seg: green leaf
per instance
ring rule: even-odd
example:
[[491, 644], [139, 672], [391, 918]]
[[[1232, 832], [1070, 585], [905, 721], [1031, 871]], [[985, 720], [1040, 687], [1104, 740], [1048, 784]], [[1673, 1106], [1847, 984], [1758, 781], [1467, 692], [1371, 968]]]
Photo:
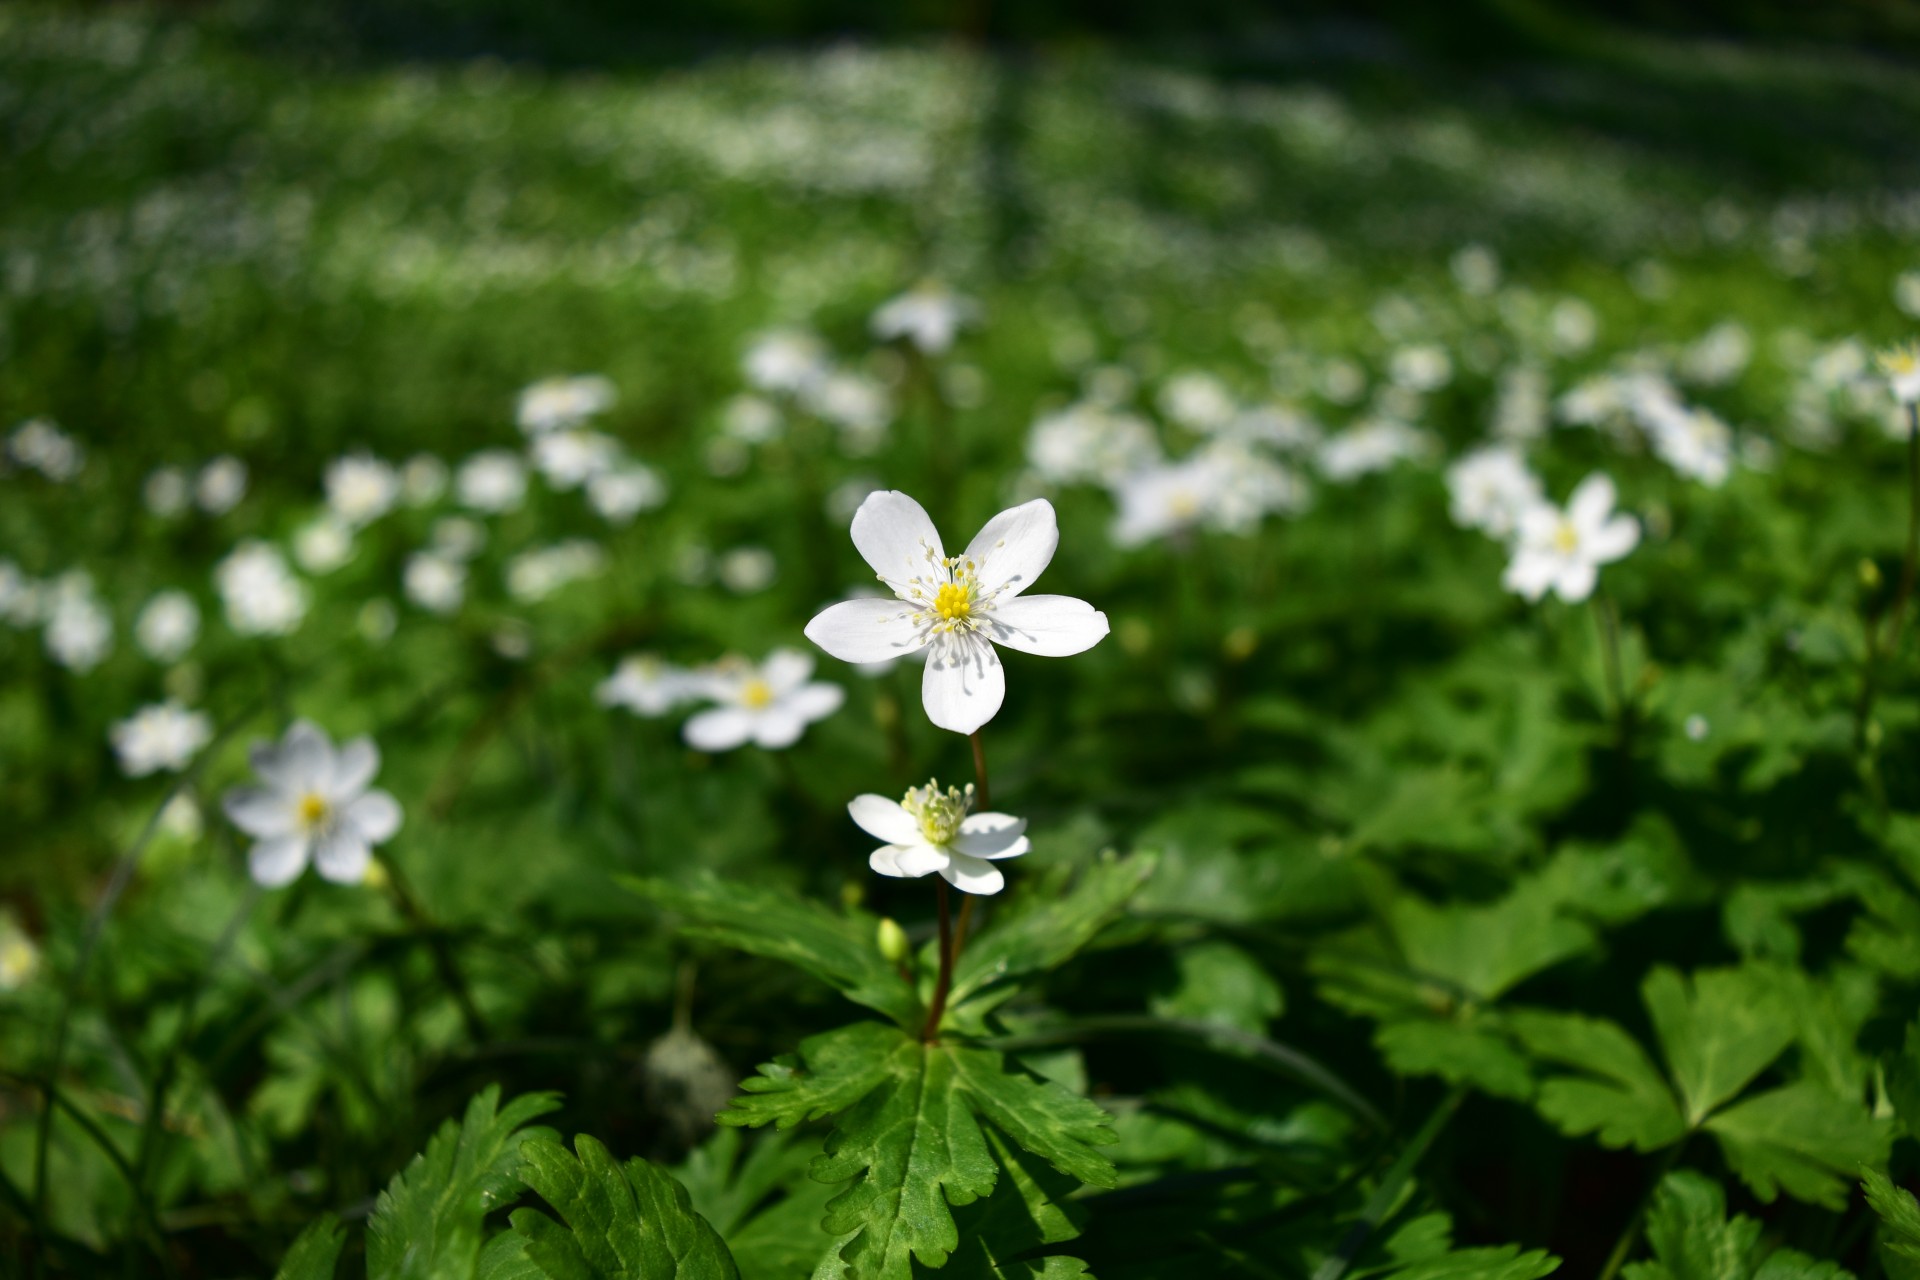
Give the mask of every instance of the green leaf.
[[368, 1274], [371, 1280], [458, 1280], [475, 1274], [484, 1215], [518, 1194], [518, 1147], [528, 1137], [548, 1131], [523, 1129], [530, 1120], [556, 1109], [559, 1100], [552, 1094], [524, 1094], [500, 1108], [498, 1086], [491, 1086], [472, 1099], [461, 1122], [448, 1121], [420, 1154], [381, 1192], [368, 1225]]
[[743, 1083], [746, 1092], [719, 1121], [732, 1125], [789, 1127], [808, 1119], [836, 1115], [836, 1125], [810, 1171], [819, 1181], [850, 1183], [827, 1207], [824, 1230], [848, 1239], [838, 1256], [853, 1280], [906, 1280], [914, 1259], [927, 1266], [941, 1267], [960, 1241], [950, 1208], [968, 1205], [994, 1191], [999, 1173], [978, 1120], [984, 1119], [1019, 1147], [1084, 1182], [1113, 1186], [1115, 1171], [1092, 1147], [1115, 1140], [1100, 1109], [1058, 1085], [1015, 1072], [998, 1052], [954, 1043], [925, 1045], [894, 1028], [863, 1022], [803, 1041], [798, 1059], [763, 1065], [760, 1076]]
[[1881, 1221], [1880, 1248], [1884, 1251], [1909, 1260], [1920, 1261], [1920, 1204], [1911, 1193], [1893, 1183], [1887, 1175], [1869, 1167], [1863, 1174], [1863, 1185], [1868, 1202]]
[[1759, 1245], [1760, 1223], [1741, 1215], [1727, 1222], [1724, 1192], [1717, 1183], [1694, 1171], [1682, 1170], [1668, 1174], [1661, 1183], [1647, 1214], [1645, 1236], [1656, 1261], [1631, 1265], [1625, 1269], [1626, 1280], [1743, 1280], [1751, 1274]]
[[996, 1002], [1010, 992], [1015, 978], [1055, 968], [1089, 945], [1097, 934], [1117, 916], [1155, 868], [1156, 860], [1152, 854], [1139, 854], [1125, 859], [1099, 862], [1087, 868], [1069, 893], [1037, 903], [1012, 920], [997, 921], [976, 940], [968, 941], [956, 966], [949, 1002], [950, 1013], [974, 999]]
[[1575, 1069], [1580, 1074], [1555, 1076], [1540, 1085], [1535, 1098], [1535, 1109], [1564, 1132], [1576, 1136], [1593, 1133], [1604, 1146], [1654, 1151], [1681, 1139], [1687, 1127], [1673, 1092], [1639, 1044], [1615, 1023], [1583, 1016], [1530, 1010], [1509, 1012], [1506, 1024], [1536, 1058]]
[[1920, 1020], [1907, 1027], [1902, 1050], [1888, 1064], [1885, 1071], [1886, 1092], [1909, 1136], [1920, 1136]]
[[1559, 1270], [1560, 1260], [1542, 1250], [1521, 1251], [1518, 1246], [1508, 1245], [1453, 1251], [1438, 1257], [1423, 1259], [1404, 1268], [1385, 1273], [1394, 1280], [1536, 1280]]
[[1795, 1035], [1791, 1017], [1767, 976], [1757, 970], [1733, 968], [1697, 970], [1690, 981], [1672, 968], [1661, 966], [1650, 973], [1642, 985], [1642, 995], [1662, 1045], [1670, 1071], [1683, 1100], [1689, 1127], [1697, 1125], [1716, 1107], [1734, 1096], [1782, 1053]]
[[1495, 1096], [1524, 1100], [1534, 1093], [1534, 1082], [1527, 1062], [1504, 1038], [1485, 1027], [1455, 1021], [1411, 1020], [1383, 1024], [1375, 1033], [1375, 1042], [1394, 1071], [1403, 1075], [1435, 1075], [1452, 1083], [1469, 1085]]
[[1779, 1191], [1836, 1210], [1844, 1205], [1849, 1181], [1863, 1165], [1883, 1161], [1889, 1144], [1888, 1127], [1873, 1118], [1861, 1104], [1840, 1098], [1813, 1082], [1799, 1082], [1746, 1099], [1714, 1115], [1705, 1126], [1716, 1137], [1730, 1166], [1763, 1202], [1772, 1203]]
[[1418, 975], [1440, 978], [1482, 1002], [1495, 1000], [1527, 977], [1591, 949], [1597, 940], [1590, 926], [1562, 914], [1551, 893], [1532, 882], [1499, 901], [1486, 906], [1432, 905], [1410, 894], [1400, 893], [1388, 906], [1389, 921], [1409, 966]]
[[530, 1207], [517, 1210], [510, 1216], [514, 1232], [525, 1240], [524, 1253], [550, 1280], [737, 1280], [738, 1273], [727, 1247], [706, 1220], [694, 1211], [686, 1191], [667, 1173], [636, 1157], [621, 1166], [596, 1139], [580, 1134], [571, 1153], [558, 1140], [536, 1137], [521, 1143], [520, 1178], [550, 1205], [565, 1225]]
[[1015, 1147], [990, 1128], [985, 1135], [992, 1154], [1003, 1173], [992, 1194], [954, 1214], [962, 1243], [940, 1274], [946, 1280], [999, 1280], [1007, 1276], [1023, 1280], [1066, 1280], [1087, 1274], [1085, 1262], [1059, 1255], [1035, 1256], [1045, 1249], [1077, 1238], [1084, 1212], [1066, 1206], [1065, 1199], [1078, 1183]]
[[1175, 951], [1176, 984], [1171, 992], [1152, 997], [1149, 1007], [1157, 1016], [1219, 1023], [1254, 1034], [1264, 1033], [1269, 1022], [1280, 1015], [1284, 1006], [1282, 989], [1253, 957], [1237, 946], [1224, 941], [1210, 940], [1183, 947]]
[[832, 985], [850, 1000], [884, 1014], [903, 1027], [917, 1027], [923, 1011], [915, 990], [878, 948], [878, 918], [857, 910], [839, 914], [795, 893], [703, 876], [685, 885], [657, 879], [621, 878], [623, 886], [684, 918], [682, 933], [790, 964]]
[[312, 1223], [297, 1237], [276, 1273], [276, 1280], [332, 1280], [345, 1240], [345, 1233], [336, 1216], [327, 1214]]
[[818, 1147], [793, 1132], [768, 1132], [752, 1137], [732, 1126], [722, 1126], [675, 1171], [696, 1209], [727, 1242], [743, 1280], [768, 1280], [807, 1274], [822, 1255], [827, 1239], [818, 1228], [834, 1189], [807, 1176], [806, 1169]]

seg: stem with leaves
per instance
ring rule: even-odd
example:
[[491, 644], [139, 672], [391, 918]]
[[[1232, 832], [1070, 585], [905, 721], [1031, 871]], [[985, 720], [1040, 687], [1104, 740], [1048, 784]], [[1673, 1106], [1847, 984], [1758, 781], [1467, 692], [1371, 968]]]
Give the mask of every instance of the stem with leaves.
[[[964, 899], [956, 926], [951, 920], [949, 887], [944, 877], [937, 880], [938, 904], [938, 920], [939, 972], [921, 1039], [927, 1043], [935, 1043], [950, 991], [954, 966], [967, 934], [975, 903], [975, 896], [969, 893]], [[970, 736], [975, 773], [975, 805], [977, 811], [986, 811], [990, 802], [990, 792], [982, 738], [976, 729]]]
[[454, 957], [445, 935], [426, 913], [398, 866], [391, 857], [383, 855], [381, 859], [390, 893], [400, 911], [421, 934], [428, 946], [438, 975], [458, 1006], [468, 1037], [477, 1045], [490, 1040], [490, 1034], [467, 982]]
[[1669, 1148], [1642, 1194], [1600, 1273], [1599, 1280], [1613, 1280], [1625, 1263], [1638, 1239], [1653, 1197], [1666, 1176], [1676, 1165], [1689, 1140], [1684, 1137]]
[[1467, 1093], [1465, 1086], [1455, 1086], [1446, 1095], [1400, 1154], [1367, 1201], [1360, 1217], [1347, 1232], [1336, 1249], [1313, 1271], [1312, 1280], [1341, 1280], [1371, 1236], [1396, 1203], [1419, 1163], [1460, 1106]]

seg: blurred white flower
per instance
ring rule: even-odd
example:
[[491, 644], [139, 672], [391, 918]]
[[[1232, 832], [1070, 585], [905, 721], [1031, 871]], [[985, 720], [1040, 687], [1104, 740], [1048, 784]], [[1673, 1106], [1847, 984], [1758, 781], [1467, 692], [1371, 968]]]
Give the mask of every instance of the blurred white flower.
[[951, 348], [961, 328], [974, 320], [978, 310], [976, 304], [936, 283], [927, 283], [896, 297], [874, 311], [870, 321], [873, 334], [881, 342], [906, 339], [926, 355], [940, 355]]
[[1751, 359], [1752, 341], [1744, 326], [1729, 320], [1716, 325], [1682, 353], [1679, 363], [1680, 372], [1688, 381], [1706, 385], [1721, 385], [1731, 382], [1743, 372]]
[[1681, 475], [1717, 488], [1728, 478], [1733, 464], [1735, 440], [1731, 428], [1708, 410], [1693, 408], [1671, 417], [1663, 417], [1650, 433], [1655, 452]]
[[1090, 483], [1112, 483], [1131, 473], [1158, 463], [1162, 452], [1152, 426], [1139, 416], [1083, 402], [1042, 417], [1032, 425], [1027, 444], [1028, 459], [1037, 474], [1051, 484]]
[[635, 654], [622, 659], [613, 673], [596, 688], [596, 699], [603, 706], [625, 708], [643, 717], [659, 717], [684, 702], [700, 695], [704, 687], [704, 679], [684, 669], [673, 666], [650, 654]]
[[248, 470], [244, 462], [230, 455], [223, 455], [214, 459], [202, 467], [195, 485], [196, 501], [203, 511], [211, 515], [221, 515], [233, 509], [245, 495], [248, 481]]
[[1877, 355], [1876, 360], [1896, 401], [1902, 405], [1912, 405], [1920, 401], [1920, 344], [1909, 344], [1889, 349]]
[[91, 577], [83, 571], [72, 571], [47, 585], [41, 605], [46, 621], [44, 640], [46, 649], [56, 663], [81, 674], [94, 670], [110, 653], [113, 645], [113, 626], [111, 616], [95, 594]]
[[1213, 375], [1203, 372], [1189, 371], [1176, 374], [1163, 383], [1158, 396], [1159, 407], [1168, 420], [1198, 432], [1211, 433], [1227, 426], [1238, 413], [1239, 406], [1226, 385]]
[[431, 547], [437, 553], [456, 560], [465, 560], [477, 555], [485, 546], [487, 539], [486, 528], [475, 520], [458, 516], [445, 516], [434, 522], [430, 536]]
[[41, 619], [43, 593], [39, 585], [30, 578], [11, 560], [0, 560], [0, 620], [17, 629], [37, 625]]
[[1895, 281], [1893, 293], [1896, 307], [1908, 316], [1920, 318], [1920, 271], [1908, 271], [1898, 276]]
[[201, 621], [199, 608], [190, 596], [179, 590], [167, 590], [157, 594], [148, 601], [135, 621], [136, 642], [151, 659], [162, 663], [174, 662], [189, 652], [197, 640]]
[[41, 967], [40, 951], [33, 941], [19, 925], [17, 919], [9, 912], [0, 912], [0, 993], [17, 991], [31, 981]]
[[785, 427], [778, 408], [769, 401], [759, 396], [743, 394], [732, 397], [727, 403], [722, 413], [722, 429], [727, 437], [749, 444], [765, 443], [779, 436]]
[[69, 482], [78, 477], [85, 465], [85, 452], [81, 445], [47, 419], [37, 418], [22, 423], [14, 429], [8, 440], [7, 452], [17, 464], [39, 472], [48, 479], [60, 483]]
[[110, 739], [123, 773], [129, 777], [143, 777], [162, 770], [176, 772], [186, 768], [196, 754], [212, 740], [214, 726], [205, 713], [187, 709], [177, 702], [171, 700], [142, 707], [132, 716], [112, 725]]
[[487, 514], [503, 514], [517, 510], [524, 502], [527, 486], [526, 468], [519, 457], [512, 452], [497, 449], [478, 452], [463, 462], [456, 473], [455, 486], [457, 499], [462, 506]]
[[1401, 460], [1423, 456], [1430, 451], [1431, 441], [1425, 434], [1401, 422], [1390, 419], [1374, 419], [1357, 424], [1327, 439], [1316, 453], [1316, 464], [1329, 479], [1342, 483], [1351, 482], [1365, 475], [1386, 470]]
[[1514, 365], [1503, 371], [1499, 380], [1492, 425], [1492, 433], [1500, 439], [1522, 441], [1536, 439], [1547, 430], [1550, 411], [1550, 388], [1546, 375], [1533, 365]]
[[185, 843], [191, 843], [198, 840], [204, 831], [204, 822], [200, 807], [189, 794], [182, 790], [169, 799], [160, 813], [160, 829], [167, 834]]
[[354, 526], [331, 510], [316, 517], [296, 531], [292, 541], [294, 559], [308, 573], [319, 575], [330, 573], [345, 564], [353, 554]]
[[986, 523], [961, 556], [947, 557], [933, 524], [919, 503], [900, 491], [871, 494], [853, 518], [851, 536], [860, 554], [897, 599], [853, 599], [836, 604], [811, 619], [805, 635], [834, 657], [853, 663], [874, 663], [926, 648], [929, 656], [922, 683], [923, 704], [934, 725], [968, 735], [990, 720], [1004, 701], [1005, 679], [996, 644], [1043, 656], [1068, 656], [1089, 649], [1109, 632], [1107, 616], [1077, 598], [1024, 594], [1051, 561], [1059, 539], [1053, 505], [1041, 498], [1002, 512]]
[[886, 843], [870, 855], [869, 867], [878, 874], [900, 878], [917, 878], [935, 872], [958, 890], [982, 895], [997, 893], [1004, 887], [1004, 876], [994, 862], [1023, 855], [1030, 849], [1025, 820], [1002, 813], [972, 813], [974, 787], [940, 789], [936, 780], [909, 791], [900, 803], [873, 793], [859, 795], [848, 806], [849, 815], [865, 832]]
[[1238, 414], [1221, 435], [1225, 438], [1249, 444], [1256, 444], [1295, 454], [1310, 452], [1324, 439], [1324, 432], [1318, 423], [1297, 410], [1285, 405], [1269, 404], [1255, 407]]
[[870, 452], [892, 420], [893, 409], [886, 389], [870, 378], [850, 372], [836, 372], [806, 386], [802, 397], [807, 410], [822, 419], [841, 428], [847, 437], [843, 442], [855, 444], [854, 452]]
[[689, 745], [706, 753], [730, 750], [750, 742], [766, 749], [782, 749], [796, 743], [807, 725], [834, 713], [844, 702], [844, 690], [839, 686], [810, 680], [815, 662], [810, 655], [791, 649], [777, 649], [758, 665], [742, 660], [725, 661], [713, 668], [704, 682], [703, 692], [721, 705], [695, 714], [684, 726], [683, 735]]
[[818, 337], [805, 331], [781, 330], [760, 335], [751, 344], [743, 360], [743, 372], [750, 385], [762, 392], [792, 394], [803, 391], [826, 376], [829, 368], [825, 346]]
[[253, 880], [268, 888], [289, 884], [312, 861], [321, 877], [339, 884], [357, 884], [365, 879], [371, 860], [371, 847], [390, 839], [401, 826], [402, 808], [388, 792], [369, 788], [379, 766], [379, 752], [370, 738], [361, 737], [335, 747], [326, 734], [308, 721], [295, 721], [278, 745], [257, 741], [251, 750], [251, 762], [259, 784], [230, 790], [223, 799], [223, 810], [236, 827], [255, 840], [248, 857]]
[[667, 489], [664, 479], [652, 468], [637, 462], [629, 461], [592, 476], [587, 482], [588, 502], [600, 516], [613, 523], [626, 523], [642, 512], [655, 509], [665, 501]]
[[1553, 346], [1560, 354], [1570, 356], [1582, 354], [1592, 347], [1598, 332], [1598, 318], [1592, 307], [1580, 298], [1562, 298], [1555, 304], [1549, 316], [1549, 327]]
[[1450, 261], [1450, 269], [1461, 291], [1471, 296], [1482, 297], [1492, 294], [1498, 287], [1500, 279], [1500, 264], [1497, 255], [1485, 245], [1473, 244], [1463, 247], [1455, 252]]
[[1119, 479], [1112, 487], [1118, 510], [1109, 534], [1118, 546], [1132, 547], [1206, 524], [1213, 505], [1223, 496], [1228, 482], [1223, 457], [1197, 452], [1177, 462], [1164, 462], [1140, 468]]
[[388, 513], [399, 499], [401, 491], [401, 476], [390, 463], [365, 453], [357, 453], [335, 459], [327, 466], [324, 477], [326, 500], [333, 513], [349, 527], [356, 528], [372, 523]]
[[406, 597], [416, 605], [433, 613], [450, 614], [459, 608], [464, 598], [467, 571], [465, 565], [456, 560], [431, 552], [419, 552], [408, 559], [402, 576]]
[[552, 431], [534, 438], [530, 448], [534, 464], [554, 489], [564, 491], [571, 490], [615, 465], [620, 453], [619, 443], [610, 436], [579, 428], [566, 428]]
[[1453, 362], [1446, 349], [1436, 344], [1427, 343], [1403, 347], [1392, 353], [1389, 364], [1389, 377], [1395, 385], [1406, 390], [1424, 394], [1444, 387], [1451, 381], [1453, 374]]
[[1625, 557], [1640, 539], [1640, 526], [1631, 516], [1614, 513], [1616, 495], [1612, 481], [1604, 474], [1591, 474], [1575, 489], [1565, 512], [1545, 501], [1521, 514], [1513, 555], [1503, 578], [1503, 586], [1535, 602], [1551, 589], [1567, 602], [1585, 601], [1595, 588], [1599, 567]]
[[247, 540], [239, 545], [216, 566], [215, 578], [229, 625], [241, 635], [287, 635], [296, 629], [306, 614], [307, 588], [290, 570], [279, 550], [259, 540]]
[[1504, 444], [1474, 449], [1453, 464], [1446, 474], [1452, 520], [1461, 527], [1480, 530], [1495, 538], [1505, 538], [1514, 531], [1523, 512], [1543, 501], [1541, 481], [1530, 471], [1518, 450]]
[[615, 400], [615, 389], [611, 381], [602, 375], [547, 378], [530, 385], [520, 392], [517, 407], [517, 421], [522, 430], [531, 435], [577, 426], [610, 407]]
[[422, 453], [409, 458], [401, 470], [401, 484], [403, 501], [409, 506], [417, 508], [431, 505], [443, 496], [450, 482], [447, 464], [434, 454]]
[[774, 582], [777, 572], [777, 562], [772, 552], [762, 547], [748, 546], [730, 550], [719, 557], [716, 568], [716, 575], [723, 586], [737, 594], [750, 594], [766, 589]]
[[143, 502], [149, 512], [160, 518], [172, 518], [184, 511], [191, 499], [191, 483], [186, 473], [180, 467], [164, 466], [156, 469], [147, 476], [143, 486]]
[[506, 577], [509, 594], [520, 603], [532, 603], [544, 599], [565, 585], [598, 573], [604, 568], [605, 552], [596, 544], [582, 540], [573, 540], [521, 553], [508, 563]]

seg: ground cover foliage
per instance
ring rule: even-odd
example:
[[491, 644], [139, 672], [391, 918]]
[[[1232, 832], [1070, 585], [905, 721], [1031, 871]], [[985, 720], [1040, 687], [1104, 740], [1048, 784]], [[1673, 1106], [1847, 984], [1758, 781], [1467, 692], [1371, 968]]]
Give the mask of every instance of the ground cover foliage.
[[[931, 45], [728, 54], [679, 70], [552, 73], [489, 61], [320, 66], [203, 14], [0, 10], [0, 432], [0, 1264], [9, 1274], [340, 1277], [1304, 1277], [1713, 1279], [1920, 1275], [1920, 829], [1911, 364], [1873, 359], [1920, 327], [1919, 176], [1883, 148], [1913, 121], [1920, 79], [1874, 63], [1640, 43], [1562, 77], [1524, 67], [1478, 93], [1380, 67], [1220, 77], [1118, 51], [1019, 57]], [[949, 540], [1043, 498], [1059, 531], [1043, 587], [1103, 610], [1112, 633], [1071, 657], [1005, 651], [1006, 700], [973, 741], [935, 726], [912, 659], [858, 668], [808, 644], [809, 619], [877, 587], [848, 527], [885, 490], [914, 494]], [[903, 795], [932, 776], [1027, 824], [1004, 883], [942, 929], [936, 877], [876, 876], [849, 801]]]

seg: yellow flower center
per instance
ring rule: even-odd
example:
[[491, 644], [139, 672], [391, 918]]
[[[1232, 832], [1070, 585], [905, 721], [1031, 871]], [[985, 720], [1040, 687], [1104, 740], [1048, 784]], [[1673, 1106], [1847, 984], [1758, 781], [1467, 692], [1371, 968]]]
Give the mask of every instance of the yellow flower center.
[[903, 799], [902, 807], [919, 823], [923, 836], [929, 844], [938, 847], [948, 847], [959, 833], [962, 823], [971, 809], [975, 792], [972, 784], [962, 788], [949, 788], [942, 792], [937, 781], [930, 781], [926, 786], [910, 790]]
[[297, 806], [297, 815], [300, 823], [304, 828], [312, 829], [325, 824], [332, 809], [328, 801], [317, 793], [309, 792], [301, 797]]
[[1579, 536], [1577, 530], [1570, 521], [1562, 520], [1556, 529], [1553, 538], [1553, 544], [1556, 550], [1564, 554], [1573, 554], [1579, 548]]
[[934, 604], [935, 610], [943, 620], [950, 622], [970, 617], [972, 610], [972, 592], [969, 584], [949, 583], [939, 587]]
[[1169, 503], [1169, 512], [1176, 519], [1183, 522], [1192, 520], [1200, 514], [1201, 505], [1197, 497], [1189, 491], [1178, 491], [1171, 496]]
[[749, 709], [760, 710], [770, 705], [774, 699], [773, 691], [766, 681], [756, 677], [746, 681], [742, 687], [740, 695], [740, 703]]

